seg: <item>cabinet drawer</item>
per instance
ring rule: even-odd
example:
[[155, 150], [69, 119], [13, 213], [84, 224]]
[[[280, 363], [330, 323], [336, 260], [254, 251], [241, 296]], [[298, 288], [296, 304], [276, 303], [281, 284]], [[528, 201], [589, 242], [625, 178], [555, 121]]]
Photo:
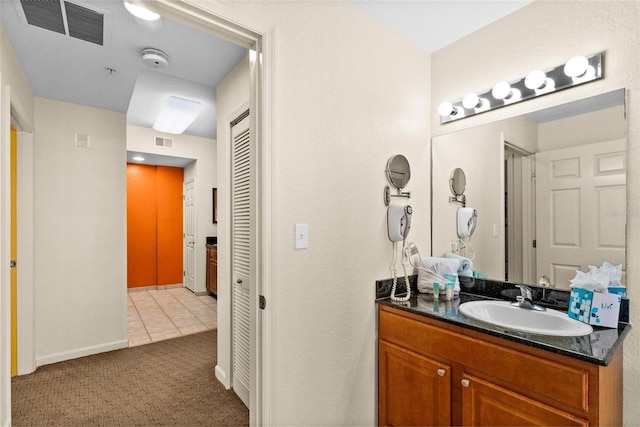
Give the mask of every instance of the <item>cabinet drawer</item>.
[[523, 396], [476, 377], [466, 375], [463, 379], [462, 397], [463, 417], [462, 425], [467, 426], [524, 426], [529, 425], [534, 426], [538, 425], [563, 426], [588, 426], [590, 422], [586, 420]]
[[[566, 357], [566, 364], [555, 361], [565, 359], [556, 355], [555, 360], [544, 359], [537, 354], [528, 354], [526, 346], [521, 346], [523, 351], [519, 351], [470, 336], [463, 335], [466, 330], [438, 322], [444, 327], [437, 327], [420, 318], [415, 319], [394, 313], [392, 308], [379, 311], [379, 338], [432, 358], [464, 365], [466, 373], [491, 379], [492, 382], [527, 396], [555, 406], [565, 407], [582, 411], [588, 411], [589, 371], [578, 367], [580, 362]], [[511, 343], [511, 347], [519, 345]], [[472, 330], [468, 335], [474, 335]]]

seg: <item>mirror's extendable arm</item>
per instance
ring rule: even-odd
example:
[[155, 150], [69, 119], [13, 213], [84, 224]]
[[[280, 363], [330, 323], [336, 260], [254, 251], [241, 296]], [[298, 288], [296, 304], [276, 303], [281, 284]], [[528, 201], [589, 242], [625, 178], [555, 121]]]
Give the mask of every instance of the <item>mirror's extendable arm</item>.
[[391, 197], [402, 197], [411, 198], [411, 192], [401, 192], [399, 189], [397, 194], [391, 194], [391, 191], [389, 185], [386, 185], [384, 191], [384, 198], [385, 206], [389, 206], [391, 199]]
[[463, 194], [459, 195], [453, 196], [448, 197], [450, 202], [461, 203], [462, 205], [462, 207], [466, 207], [466, 196]]

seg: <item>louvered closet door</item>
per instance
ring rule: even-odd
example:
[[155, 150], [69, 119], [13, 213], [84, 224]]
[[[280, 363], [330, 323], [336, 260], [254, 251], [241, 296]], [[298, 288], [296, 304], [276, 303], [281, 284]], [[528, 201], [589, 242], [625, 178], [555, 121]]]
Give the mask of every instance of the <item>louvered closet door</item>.
[[251, 263], [253, 246], [252, 238], [253, 234], [251, 229], [253, 218], [252, 202], [254, 193], [252, 156], [249, 127], [249, 112], [247, 111], [232, 123], [231, 135], [233, 142], [232, 175], [232, 238], [233, 290], [232, 297], [233, 327], [233, 389], [247, 407], [249, 407], [251, 354], [250, 289], [252, 267]]

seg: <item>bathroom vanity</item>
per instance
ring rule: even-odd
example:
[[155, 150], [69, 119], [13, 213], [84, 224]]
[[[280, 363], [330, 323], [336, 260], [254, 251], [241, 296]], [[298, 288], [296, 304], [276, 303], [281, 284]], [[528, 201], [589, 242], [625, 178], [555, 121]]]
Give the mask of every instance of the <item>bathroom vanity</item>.
[[623, 322], [618, 329], [597, 329], [590, 335], [575, 337], [542, 336], [513, 331], [475, 321], [458, 312], [460, 301], [477, 300], [478, 296], [461, 293], [461, 299], [434, 303], [430, 296], [418, 295], [403, 303], [384, 298], [378, 299], [378, 425], [422, 425], [426, 426], [459, 425], [488, 426], [511, 425], [568, 425], [575, 426], [598, 425], [622, 425], [622, 378], [623, 356], [622, 342], [631, 327]]

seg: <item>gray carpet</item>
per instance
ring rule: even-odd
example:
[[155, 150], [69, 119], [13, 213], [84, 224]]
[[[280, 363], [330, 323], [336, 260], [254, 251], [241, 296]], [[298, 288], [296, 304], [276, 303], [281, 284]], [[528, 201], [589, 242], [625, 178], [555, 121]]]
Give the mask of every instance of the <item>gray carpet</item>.
[[233, 391], [224, 389], [215, 377], [217, 330], [205, 332], [161, 342], [96, 355], [39, 367], [33, 374], [12, 378], [12, 426], [246, 426], [249, 422], [248, 410]]

